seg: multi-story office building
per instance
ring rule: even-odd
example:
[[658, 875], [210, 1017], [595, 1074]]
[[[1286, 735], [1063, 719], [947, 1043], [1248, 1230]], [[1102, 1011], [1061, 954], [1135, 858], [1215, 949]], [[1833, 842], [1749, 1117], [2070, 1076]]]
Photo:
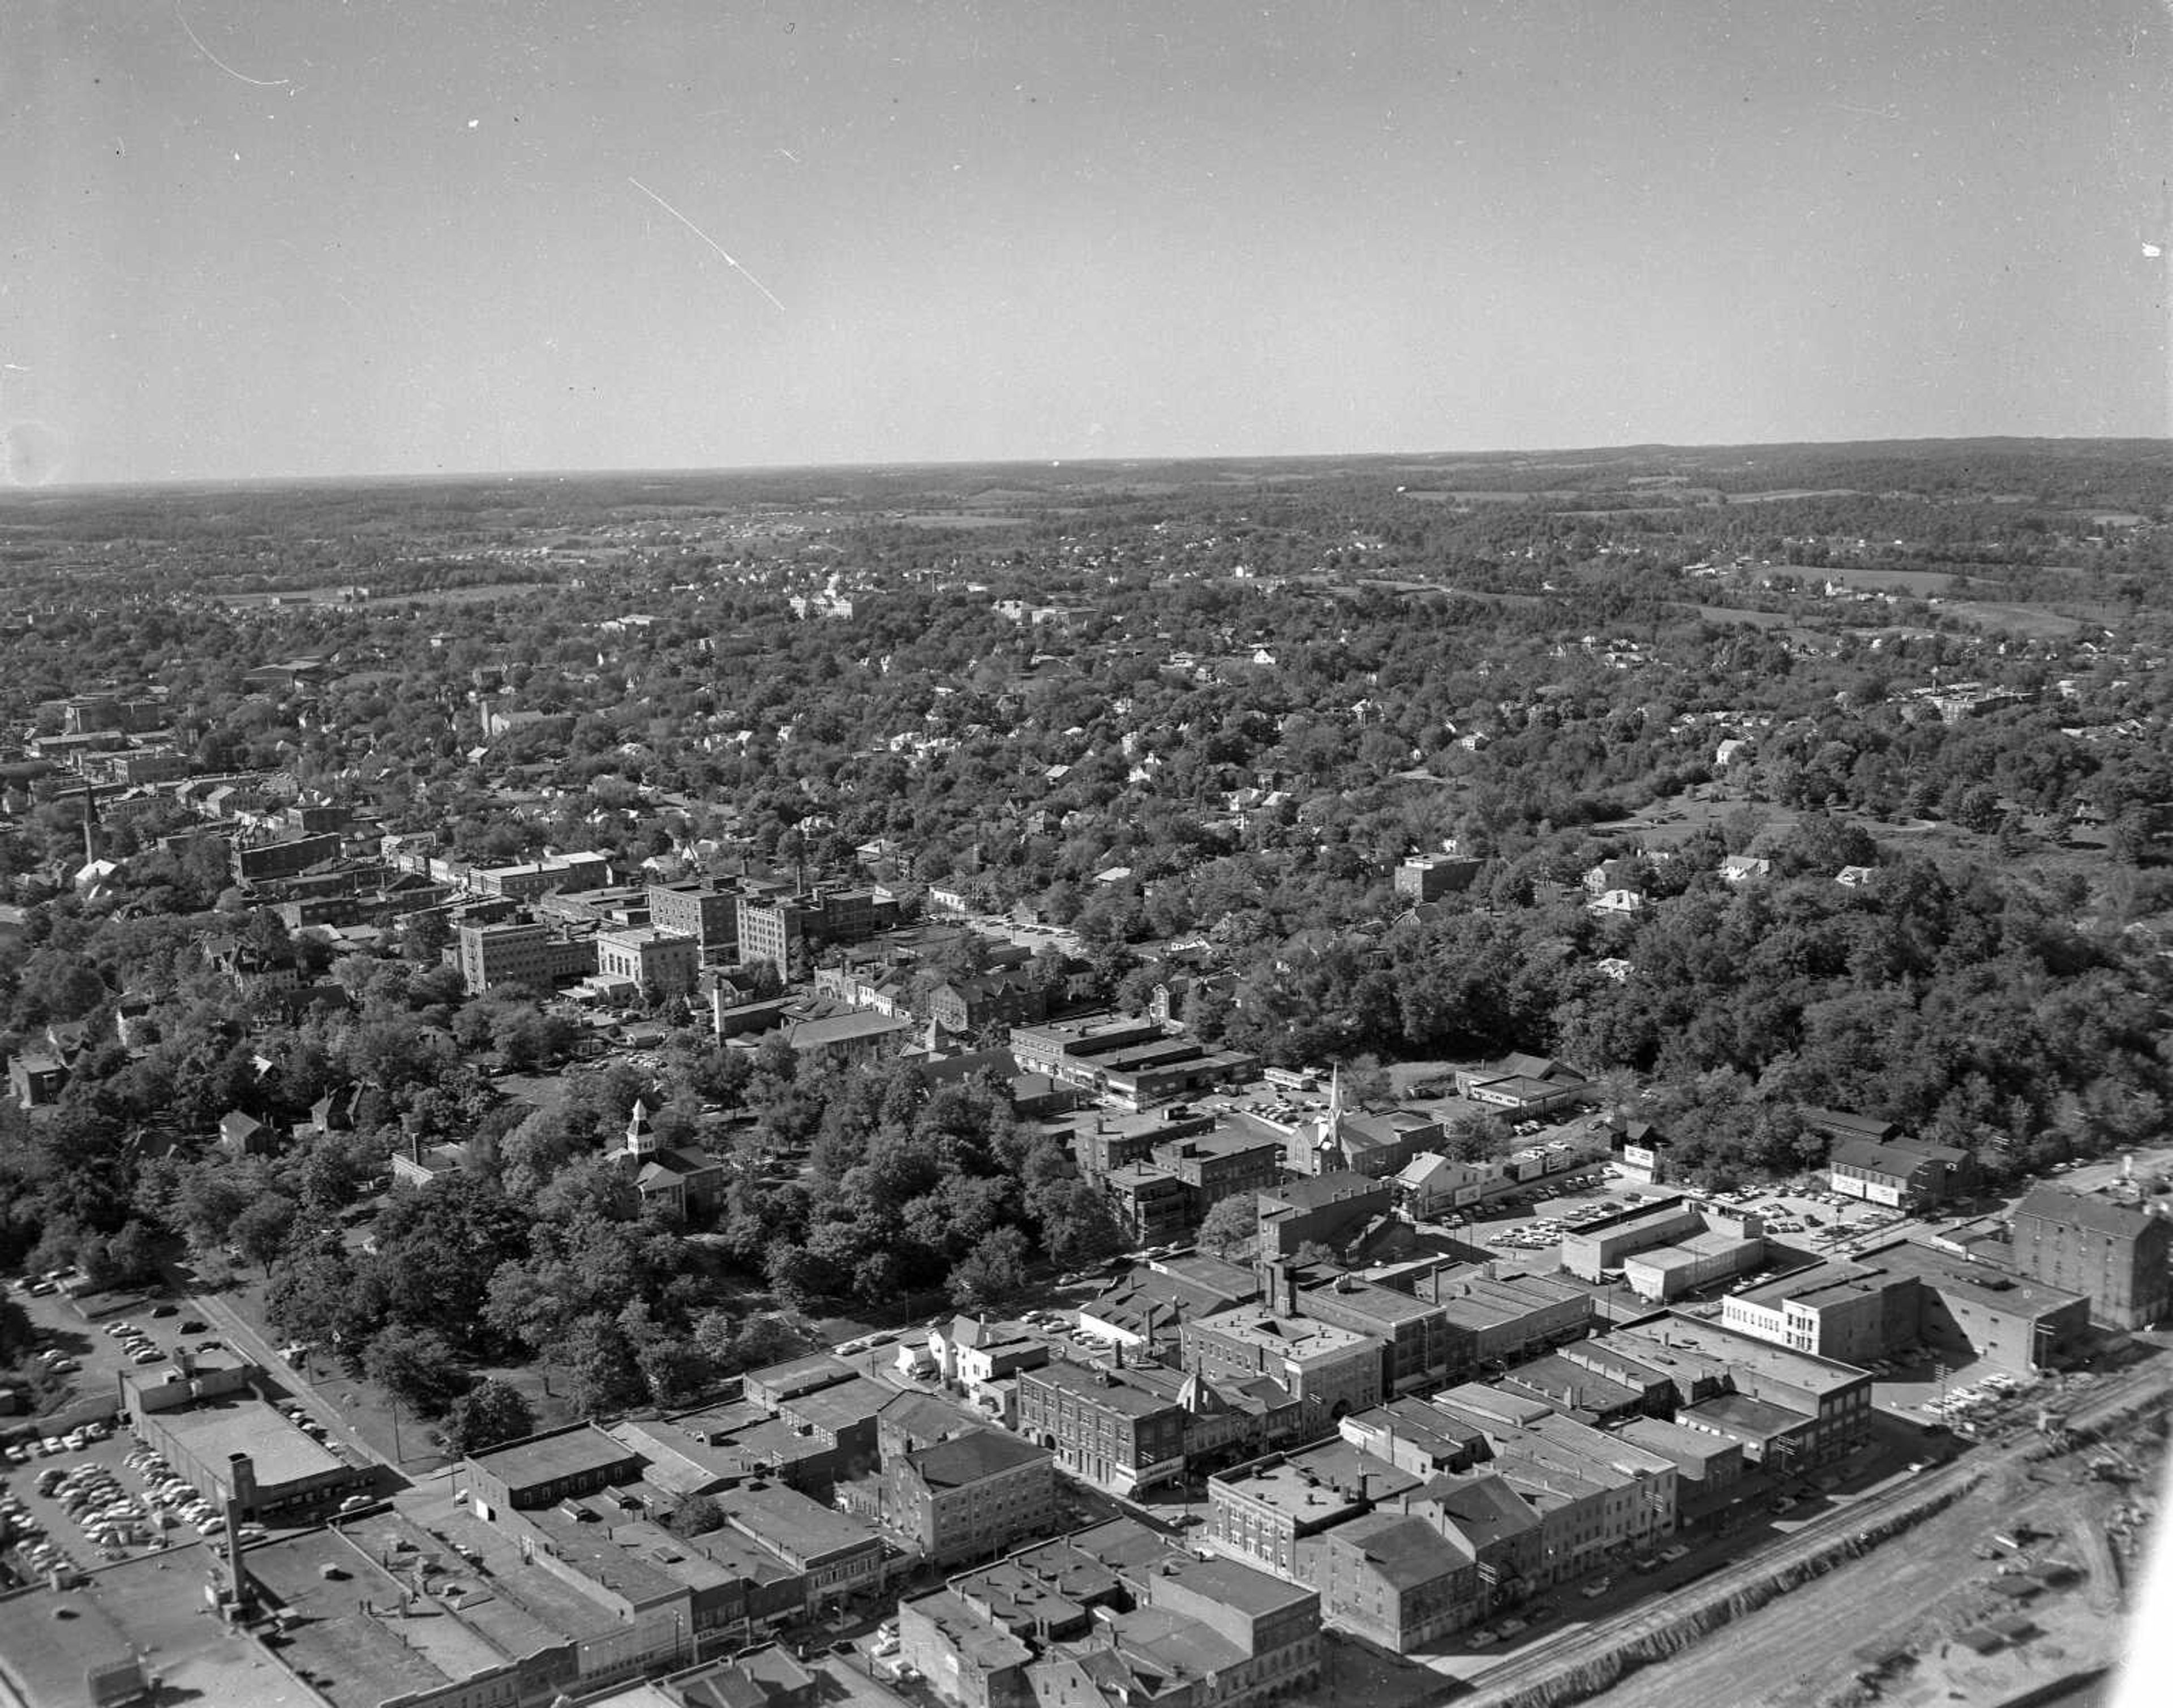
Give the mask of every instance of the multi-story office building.
[[463, 874], [465, 886], [475, 893], [516, 900], [531, 899], [553, 891], [592, 889], [610, 882], [609, 859], [599, 853], [582, 851], [497, 868], [471, 868]]
[[749, 882], [736, 902], [738, 956], [742, 963], [766, 960], [783, 972], [790, 967], [795, 949], [804, 942], [811, 948], [863, 940], [896, 924], [896, 903], [878, 900], [871, 889], [833, 887], [796, 891], [790, 885], [775, 882]]
[[650, 885], [646, 892], [650, 923], [659, 929], [694, 940], [705, 962], [734, 957], [737, 946], [738, 892], [698, 882]]
[[596, 970], [597, 945], [594, 937], [571, 937], [533, 922], [509, 922], [494, 924], [461, 924], [458, 929], [458, 962], [466, 990], [475, 995], [499, 986], [519, 983], [539, 993]]

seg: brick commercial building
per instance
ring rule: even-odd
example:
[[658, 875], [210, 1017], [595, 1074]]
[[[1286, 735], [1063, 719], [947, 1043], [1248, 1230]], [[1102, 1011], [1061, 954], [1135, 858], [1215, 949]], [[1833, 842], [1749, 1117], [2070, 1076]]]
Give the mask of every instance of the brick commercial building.
[[464, 875], [464, 886], [477, 894], [520, 900], [534, 898], [554, 891], [593, 889], [609, 883], [611, 876], [608, 859], [601, 854], [584, 851], [543, 858], [540, 860], [496, 868], [470, 868]]
[[981, 1427], [891, 1458], [882, 1468], [881, 1507], [883, 1524], [931, 1564], [945, 1565], [986, 1557], [1023, 1540], [1047, 1535], [1057, 1527], [1058, 1498], [1054, 1455], [1040, 1444], [992, 1429]]
[[342, 840], [337, 831], [272, 842], [235, 845], [229, 852], [231, 875], [238, 884], [251, 884], [290, 876], [339, 857]]
[[530, 1511], [553, 1506], [566, 1499], [639, 1481], [644, 1468], [640, 1455], [591, 1424], [585, 1423], [536, 1436], [470, 1456], [464, 1463], [463, 1479], [477, 1517], [491, 1520], [515, 1511]]
[[1323, 1617], [1332, 1627], [1352, 1632], [1397, 1654], [1409, 1654], [1469, 1625], [1480, 1616], [1482, 1591], [1475, 1552], [1456, 1530], [1414, 1513], [1378, 1510], [1343, 1524], [1322, 1537], [1316, 1559]]
[[1223, 1081], [1248, 1079], [1258, 1070], [1258, 1058], [1239, 1052], [1207, 1049], [1188, 1034], [1151, 1020], [1117, 1017], [1106, 1014], [1012, 1028], [1008, 1044], [1022, 1070], [1045, 1074], [1056, 1081], [1139, 1111]]
[[1306, 1425], [1316, 1432], [1325, 1431], [1345, 1413], [1367, 1409], [1381, 1401], [1384, 1344], [1375, 1337], [1254, 1303], [1184, 1323], [1182, 1333], [1184, 1368], [1219, 1385], [1264, 1377], [1275, 1382], [1300, 1404]]
[[1421, 1480], [1339, 1438], [1302, 1451], [1264, 1457], [1219, 1474], [1208, 1479], [1210, 1507], [1205, 1539], [1212, 1549], [1293, 1581], [1308, 1581], [1309, 1542], [1336, 1527], [1370, 1511], [1378, 1505], [1419, 1487]]
[[1052, 1453], [1065, 1470], [1102, 1488], [1126, 1495], [1183, 1475], [1186, 1461], [1187, 1414], [1177, 1399], [1128, 1378], [1125, 1370], [1086, 1369], [1067, 1361], [1022, 1371], [1016, 1378], [1018, 1432]]
[[2107, 1199], [2042, 1186], [2032, 1189], [2015, 1208], [2012, 1219], [2012, 1263], [2019, 1273], [2089, 1298], [2094, 1319], [2122, 1329], [2148, 1327], [2173, 1311], [2173, 1270], [2169, 1270], [2169, 1255], [2173, 1253], [2173, 1220], [2160, 1205], [2131, 1207]]
[[[1872, 1377], [1868, 1371], [1704, 1321], [1674, 1314], [1615, 1331], [1606, 1339], [1641, 1361], [1676, 1377], [1679, 1394], [1685, 1403], [1734, 1394], [1777, 1408], [1804, 1420], [1804, 1427], [1790, 1434], [1792, 1453], [1814, 1464], [1842, 1456], [1866, 1439], [1870, 1427]], [[1676, 1420], [1696, 1422], [1679, 1409]]]
[[699, 946], [704, 962], [733, 958], [737, 947], [738, 892], [702, 883], [650, 884], [646, 892], [651, 924], [659, 928], [692, 939]]
[[1443, 1393], [1435, 1401], [1459, 1421], [1484, 1430], [1493, 1453], [1484, 1468], [1500, 1477], [1538, 1513], [1542, 1523], [1537, 1575], [1543, 1582], [1578, 1576], [1604, 1562], [1649, 1548], [1672, 1533], [1676, 1526], [1679, 1472], [1674, 1459], [1649, 1452], [1620, 1436], [1579, 1423], [1544, 1404], [1518, 1403], [1512, 1395], [1468, 1385]]
[[1373, 1338], [1383, 1348], [1382, 1392], [1385, 1396], [1430, 1390], [1446, 1384], [1455, 1376], [1463, 1338], [1451, 1325], [1445, 1307], [1345, 1274], [1329, 1283], [1301, 1290], [1297, 1301], [1302, 1316]]
[[1390, 1183], [1340, 1170], [1291, 1182], [1259, 1195], [1258, 1260], [1263, 1264], [1291, 1258], [1308, 1242], [1339, 1247], [1392, 1214], [1395, 1192]]
[[943, 1700], [959, 1708], [1100, 1708], [1119, 1702], [1164, 1708], [1248, 1708], [1273, 1700], [1303, 1699], [1318, 1686], [1323, 1665], [1318, 1593], [1228, 1559], [1198, 1560], [1131, 1519], [1117, 1519], [1022, 1552], [900, 1605], [899, 1635], [903, 1658]]
[[895, 902], [879, 901], [871, 889], [819, 887], [811, 891], [795, 891], [787, 883], [750, 881], [737, 899], [736, 924], [739, 959], [744, 963], [766, 960], [783, 973], [789, 973], [795, 950], [860, 941], [891, 927], [898, 919]]

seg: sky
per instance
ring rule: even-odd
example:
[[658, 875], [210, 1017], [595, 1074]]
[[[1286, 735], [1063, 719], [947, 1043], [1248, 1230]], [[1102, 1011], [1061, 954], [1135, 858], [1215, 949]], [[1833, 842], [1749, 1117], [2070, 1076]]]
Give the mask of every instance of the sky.
[[841, 463], [1459, 450], [1992, 434], [2161, 435], [2169, 432], [2169, 272], [2173, 237], [2173, 0], [1465, 0], [1234, 5], [1225, 0], [736, 4], [728, 0], [8, 0], [0, 14], [0, 470], [15, 484]]

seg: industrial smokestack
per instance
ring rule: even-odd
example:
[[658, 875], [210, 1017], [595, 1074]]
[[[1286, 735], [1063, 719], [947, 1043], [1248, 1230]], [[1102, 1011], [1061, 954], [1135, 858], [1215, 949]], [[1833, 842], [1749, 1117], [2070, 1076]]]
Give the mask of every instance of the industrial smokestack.
[[241, 1565], [240, 1529], [245, 1502], [253, 1506], [255, 1487], [253, 1461], [248, 1454], [238, 1452], [229, 1454], [229, 1493], [223, 1505], [224, 1535], [235, 1619], [245, 1619], [251, 1612], [248, 1579]]

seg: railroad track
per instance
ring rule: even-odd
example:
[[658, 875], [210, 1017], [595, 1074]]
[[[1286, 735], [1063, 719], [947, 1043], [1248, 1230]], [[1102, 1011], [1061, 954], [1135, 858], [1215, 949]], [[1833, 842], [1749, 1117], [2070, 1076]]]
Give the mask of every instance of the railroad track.
[[[1562, 1676], [1588, 1666], [1597, 1668], [1701, 1611], [1826, 1556], [1840, 1539], [1858, 1533], [1875, 1533], [1919, 1506], [1935, 1511], [1960, 1498], [1982, 1480], [2019, 1472], [2026, 1452], [2039, 1438], [2026, 1430], [1897, 1484], [1895, 1488], [1819, 1516], [1779, 1541], [1683, 1586], [1662, 1592], [1644, 1605], [1600, 1624], [1562, 1631], [1525, 1649], [1474, 1680], [1470, 1695], [1458, 1700], [1476, 1705], [1507, 1703], [1556, 1684]], [[2169, 1384], [2169, 1373], [2154, 1360], [2108, 1377], [2069, 1414], [2070, 1427], [2090, 1427]]]

